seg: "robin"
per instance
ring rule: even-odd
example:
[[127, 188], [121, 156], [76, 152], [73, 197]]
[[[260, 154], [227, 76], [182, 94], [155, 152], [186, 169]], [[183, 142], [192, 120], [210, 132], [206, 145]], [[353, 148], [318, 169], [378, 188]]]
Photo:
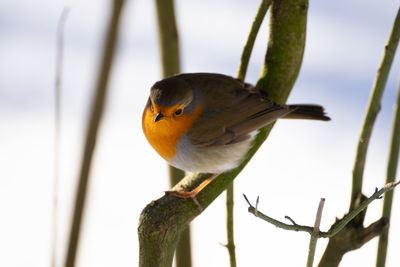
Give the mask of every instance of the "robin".
[[331, 119], [325, 115], [323, 107], [318, 105], [279, 105], [268, 99], [266, 94], [255, 87], [238, 79], [226, 75], [210, 73], [188, 73], [169, 77], [155, 83], [150, 90], [150, 95], [142, 117], [142, 125], [144, 134], [151, 145], [171, 166], [190, 172], [212, 173], [212, 175], [192, 191], [166, 191], [175, 196], [185, 198], [192, 198], [201, 211], [202, 207], [196, 199], [197, 194], [215, 178], [220, 174], [236, 167], [241, 163], [250, 148], [257, 130], [271, 123], [280, 118], [289, 119], [306, 119], [327, 121]]

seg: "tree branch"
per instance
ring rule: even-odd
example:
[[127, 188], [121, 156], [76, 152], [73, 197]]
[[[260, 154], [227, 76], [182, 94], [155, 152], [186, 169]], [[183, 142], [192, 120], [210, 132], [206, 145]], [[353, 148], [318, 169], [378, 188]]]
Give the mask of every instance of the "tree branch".
[[237, 74], [238, 79], [244, 80], [246, 75], [247, 69], [252, 51], [254, 46], [255, 41], [262, 23], [269, 7], [271, 6], [272, 0], [262, 0], [252, 24], [249, 34], [247, 38], [246, 43], [243, 49], [241, 57]]
[[158, 30], [160, 46], [160, 52], [161, 56], [162, 68], [163, 77], [167, 77], [176, 74], [180, 72], [179, 36], [175, 18], [174, 1], [172, 0], [155, 0], [155, 4], [157, 14]]
[[310, 240], [309, 247], [308, 257], [306, 266], [308, 267], [312, 267], [313, 265], [316, 247], [317, 242], [319, 237], [319, 230], [322, 216], [322, 212], [325, 201], [325, 199], [321, 198], [318, 208], [315, 222], [313, 230], [311, 234]]
[[124, 0], [116, 0], [112, 2], [113, 8], [106, 35], [103, 50], [101, 67], [98, 76], [95, 93], [91, 109], [88, 128], [86, 134], [86, 138], [81, 167], [78, 186], [75, 198], [75, 204], [69, 239], [67, 255], [66, 256], [65, 267], [73, 267], [75, 263], [76, 254], [78, 246], [79, 237], [83, 213], [85, 205], [87, 188], [88, 186], [92, 159], [96, 143], [98, 130], [102, 117], [107, 91], [108, 82], [117, 40], [119, 21], [122, 10], [124, 4]]
[[[383, 194], [394, 189], [398, 185], [400, 184], [400, 179], [399, 181], [386, 184], [386, 185], [379, 190], [376, 190], [369, 198], [365, 200], [352, 211], [344, 216], [342, 219], [337, 221], [327, 232], [319, 231], [317, 237], [329, 238], [336, 235], [358, 215], [365, 210], [370, 203], [376, 199], [380, 199]], [[243, 195], [246, 201], [249, 205], [248, 212], [259, 218], [268, 222], [279, 228], [287, 230], [296, 231], [306, 232], [313, 235], [316, 227], [300, 225], [298, 224], [288, 216], [285, 216], [286, 219], [290, 220], [291, 224], [284, 223], [268, 216], [257, 210], [258, 198], [257, 199], [255, 208], [251, 203], [246, 196], [247, 195]]]
[[[386, 184], [394, 181], [396, 175], [399, 158], [400, 136], [400, 83], [399, 83], [397, 99], [394, 115], [391, 142], [388, 163], [386, 178]], [[389, 233], [389, 227], [388, 230], [384, 232], [380, 235], [378, 247], [377, 262], [376, 266], [381, 267], [385, 266], [387, 250]], [[392, 205], [393, 196], [394, 192], [388, 192], [384, 197], [384, 202], [383, 206], [382, 217], [387, 218], [388, 221], [390, 221]]]
[[345, 229], [344, 229], [332, 238], [330, 239], [323, 255], [317, 267], [337, 267], [345, 253], [359, 248], [374, 237], [378, 235], [381, 231], [387, 227], [388, 223], [383, 217], [377, 221], [371, 224], [369, 227], [365, 228], [364, 227], [360, 228], [358, 232], [353, 231], [351, 224], [348, 224]]
[[57, 263], [57, 256], [58, 218], [58, 206], [59, 184], [60, 147], [61, 133], [61, 104], [62, 82], [63, 65], [64, 43], [64, 29], [69, 12], [68, 8], [64, 7], [60, 16], [57, 26], [56, 39], [57, 43], [55, 79], [54, 92], [55, 90], [54, 99], [54, 116], [54, 155], [53, 186], [52, 199], [53, 197], [52, 205], [51, 238], [50, 267], [56, 267]]
[[[260, 80], [259, 89], [270, 93], [271, 99], [281, 103], [285, 102], [293, 86], [301, 65], [304, 49], [308, 2], [304, 0], [292, 0], [288, 1], [274, 1], [271, 17], [270, 40], [268, 46], [266, 58]], [[139, 262], [139, 267], [150, 266], [171, 266], [174, 249], [181, 233], [187, 226], [200, 212], [192, 200], [177, 198], [167, 194], [145, 207], [140, 217], [138, 230], [140, 247]], [[198, 194], [197, 199], [205, 209], [220, 194], [225, 190], [245, 166], [264, 141], [272, 128], [272, 124], [260, 130], [254, 141], [253, 147], [249, 151], [242, 164], [235, 169], [222, 174]], [[194, 173], [186, 177], [172, 189], [177, 190], [184, 188], [188, 190], [193, 189], [210, 175]], [[285, 59], [285, 63], [279, 60], [268, 60], [272, 58]]]
[[[378, 69], [373, 88], [371, 94], [361, 133], [359, 139], [357, 148], [356, 157], [353, 169], [351, 200], [349, 211], [354, 210], [365, 196], [362, 195], [362, 189], [363, 175], [367, 151], [374, 124], [380, 108], [382, 95], [386, 84], [387, 79], [400, 38], [400, 9], [399, 9], [387, 44], [385, 48], [382, 60]], [[380, 234], [388, 227], [388, 220], [384, 217], [366, 229], [363, 227], [366, 210], [354, 218], [352, 222], [346, 225], [345, 229], [337, 235], [331, 238], [320, 262], [319, 266], [324, 267], [329, 266], [329, 267], [338, 265], [344, 253], [362, 246], [367, 239]]]
[[359, 138], [355, 161], [353, 169], [352, 189], [350, 211], [354, 208], [355, 201], [358, 195], [360, 195], [362, 191], [363, 174], [367, 151], [369, 142], [377, 115], [380, 109], [381, 100], [388, 76], [400, 38], [400, 10], [399, 8], [392, 31], [385, 49], [383, 57], [380, 66], [379, 66], [366, 113], [361, 134]]
[[232, 267], [236, 267], [237, 266], [236, 259], [235, 247], [234, 236], [234, 220], [233, 216], [234, 196], [234, 183], [232, 182], [228, 188], [226, 192], [227, 192], [226, 197], [227, 223], [226, 221], [227, 227], [227, 243], [225, 246], [228, 250], [230, 262], [230, 266]]
[[[262, 1], [257, 11], [255, 18], [253, 22], [245, 45], [243, 50], [238, 70], [237, 77], [238, 79], [245, 80], [248, 65], [251, 53], [258, 33], [265, 16], [268, 9], [271, 4], [272, 0], [262, 0]], [[234, 198], [234, 184], [233, 181], [227, 189], [226, 194], [227, 226], [227, 242], [226, 247], [228, 251], [230, 259], [230, 267], [236, 267], [236, 258], [234, 238], [234, 220], [233, 216]]]

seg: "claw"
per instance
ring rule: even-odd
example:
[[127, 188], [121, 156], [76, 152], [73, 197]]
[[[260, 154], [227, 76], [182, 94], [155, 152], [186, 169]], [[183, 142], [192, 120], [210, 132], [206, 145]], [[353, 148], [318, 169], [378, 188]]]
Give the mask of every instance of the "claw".
[[202, 190], [216, 178], [220, 174], [214, 174], [212, 175], [206, 179], [199, 185], [194, 189], [191, 191], [172, 191], [174, 190], [165, 191], [165, 194], [170, 195], [172, 195], [179, 198], [191, 198], [198, 208], [201, 213], [204, 210], [202, 206], [200, 204], [196, 197], [197, 194]]
[[192, 191], [178, 191], [169, 190], [163, 192], [167, 195], [171, 195], [180, 198], [191, 198], [198, 208], [201, 213], [204, 209], [203, 208], [197, 199], [196, 196], [198, 192]]

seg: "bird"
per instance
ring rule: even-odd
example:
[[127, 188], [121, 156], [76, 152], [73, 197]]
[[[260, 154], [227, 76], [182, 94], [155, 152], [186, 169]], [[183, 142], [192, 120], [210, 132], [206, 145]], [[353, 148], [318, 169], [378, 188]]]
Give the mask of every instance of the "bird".
[[329, 121], [330, 119], [325, 113], [324, 109], [321, 105], [307, 104], [283, 105], [275, 103], [269, 99], [267, 94], [254, 86], [241, 80], [227, 75], [215, 73], [184, 73], [168, 77], [157, 82], [150, 88], [150, 94], [142, 116], [142, 127], [145, 137], [158, 154], [174, 167], [189, 172], [210, 173], [210, 177], [205, 180], [197, 187], [191, 191], [165, 191], [166, 193], [182, 198], [192, 198], [201, 211], [202, 207], [195, 196], [220, 174], [235, 168], [242, 162], [250, 148], [255, 136], [259, 129], [279, 119], [303, 119]]

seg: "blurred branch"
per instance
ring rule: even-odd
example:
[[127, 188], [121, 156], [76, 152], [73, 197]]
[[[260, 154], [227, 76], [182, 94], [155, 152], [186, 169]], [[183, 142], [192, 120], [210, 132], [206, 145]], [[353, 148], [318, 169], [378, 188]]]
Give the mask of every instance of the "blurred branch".
[[64, 28], [67, 17], [69, 13], [69, 8], [64, 8], [60, 16], [57, 26], [56, 38], [57, 46], [55, 80], [55, 124], [54, 154], [54, 161], [53, 194], [53, 202], [52, 219], [51, 226], [52, 224], [51, 237], [51, 253], [50, 266], [55, 267], [56, 265], [57, 246], [58, 218], [58, 200], [59, 174], [60, 152], [61, 121], [61, 99], [62, 71], [63, 63], [64, 41]]
[[[265, 61], [259, 84], [259, 89], [270, 93], [272, 101], [285, 102], [293, 86], [301, 65], [304, 49], [308, 2], [304, 0], [289, 0], [287, 1], [277, 1], [273, 2], [271, 18], [270, 38]], [[177, 198], [171, 195], [166, 195], [152, 202], [144, 208], [140, 217], [138, 230], [140, 247], [139, 262], [140, 267], [148, 266], [171, 267], [174, 249], [183, 230], [200, 212], [195, 204], [189, 199]], [[230, 171], [222, 174], [198, 194], [197, 198], [201, 205], [205, 208], [230, 185], [233, 180], [245, 166], [267, 137], [273, 125], [271, 125], [260, 130], [254, 141], [253, 145], [241, 165]], [[187, 190], [192, 190], [210, 175], [194, 173], [185, 177], [172, 189], [179, 190], [183, 187]], [[278, 58], [287, 60], [287, 62], [268, 60], [270, 58]]]
[[[158, 24], [158, 28], [162, 66], [162, 73], [163, 77], [171, 76], [180, 72], [180, 64], [179, 41], [178, 29], [176, 24], [174, 2], [173, 0], [155, 0]], [[191, 246], [190, 225], [183, 232], [177, 245], [175, 253], [176, 263], [176, 267], [192, 267]], [[185, 176], [185, 172], [169, 165], [168, 165], [170, 185], [172, 187], [180, 181]]]
[[176, 74], [180, 72], [179, 40], [175, 17], [174, 4], [174, 0], [155, 0], [157, 14], [158, 24], [158, 28], [160, 47], [162, 66], [163, 77], [167, 77]]
[[117, 39], [119, 21], [125, 0], [113, 0], [112, 3], [112, 14], [108, 26], [103, 49], [101, 66], [97, 81], [95, 95], [92, 104], [90, 117], [86, 135], [85, 145], [83, 155], [78, 185], [75, 198], [75, 203], [72, 222], [71, 226], [67, 253], [65, 263], [65, 267], [73, 267], [75, 263], [76, 254], [78, 246], [83, 214], [84, 209], [92, 159], [96, 143], [98, 130], [102, 116], [107, 92], [107, 87], [115, 50]]
[[[395, 108], [392, 133], [388, 164], [386, 178], [386, 183], [390, 183], [394, 181], [396, 175], [399, 158], [400, 136], [400, 84], [399, 82], [397, 100]], [[381, 234], [379, 238], [377, 260], [376, 267], [384, 267], [385, 265], [387, 252], [389, 232], [389, 226], [387, 230]], [[386, 218], [390, 223], [392, 205], [393, 197], [394, 192], [392, 191], [385, 194], [383, 208], [382, 217]]]
[[353, 171], [352, 189], [350, 210], [353, 210], [356, 199], [362, 192], [363, 175], [367, 151], [369, 142], [377, 115], [380, 109], [380, 104], [382, 96], [393, 60], [400, 38], [400, 9], [396, 17], [392, 31], [385, 49], [381, 63], [378, 69], [367, 110], [364, 120], [361, 134], [359, 138], [355, 161]]

